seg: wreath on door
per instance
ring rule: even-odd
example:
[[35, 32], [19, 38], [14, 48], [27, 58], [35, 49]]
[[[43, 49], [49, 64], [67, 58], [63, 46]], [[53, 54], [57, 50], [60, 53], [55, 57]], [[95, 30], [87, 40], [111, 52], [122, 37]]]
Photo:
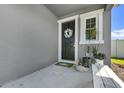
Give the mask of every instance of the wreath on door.
[[72, 36], [73, 32], [71, 29], [67, 28], [64, 32], [65, 39], [66, 38], [70, 38]]

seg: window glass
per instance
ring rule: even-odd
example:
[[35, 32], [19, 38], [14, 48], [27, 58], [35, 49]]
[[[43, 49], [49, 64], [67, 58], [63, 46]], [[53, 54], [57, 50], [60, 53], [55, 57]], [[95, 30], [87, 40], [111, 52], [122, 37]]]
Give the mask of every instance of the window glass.
[[86, 40], [89, 40], [90, 38], [90, 30], [86, 30]]
[[95, 17], [93, 18], [86, 19], [86, 40], [96, 40], [96, 18]]
[[86, 22], [86, 24], [90, 24], [90, 19], [87, 19]]

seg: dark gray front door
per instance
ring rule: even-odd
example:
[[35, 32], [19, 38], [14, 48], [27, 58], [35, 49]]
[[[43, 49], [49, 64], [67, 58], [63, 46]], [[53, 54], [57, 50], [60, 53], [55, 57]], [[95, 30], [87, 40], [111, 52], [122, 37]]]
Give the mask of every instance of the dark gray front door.
[[70, 60], [73, 61], [75, 57], [75, 49], [74, 45], [75, 39], [75, 20], [71, 21], [63, 23], [62, 24], [62, 59], [66, 60]]

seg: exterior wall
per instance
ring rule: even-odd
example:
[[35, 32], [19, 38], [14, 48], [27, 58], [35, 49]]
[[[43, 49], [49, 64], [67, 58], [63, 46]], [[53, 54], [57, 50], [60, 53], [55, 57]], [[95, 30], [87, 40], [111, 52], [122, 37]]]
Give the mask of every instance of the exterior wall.
[[53, 63], [57, 61], [57, 35], [58, 37], [57, 30], [57, 18], [43, 5], [0, 5], [0, 83], [3, 83], [8, 81], [25, 75], [35, 71]]
[[[105, 53], [106, 57], [105, 61], [103, 62], [110, 67], [111, 67], [111, 62], [110, 58], [111, 54], [111, 11], [108, 11], [108, 10], [104, 12], [103, 15], [103, 34], [104, 44], [99, 44], [99, 52], [101, 52]], [[75, 15], [79, 15], [84, 13], [89, 12], [103, 8], [107, 7], [103, 5], [95, 6], [90, 5], [92, 6], [82, 10], [80, 10], [76, 12], [74, 12], [70, 14], [60, 17], [57, 19], [61, 19]], [[79, 49], [78, 54], [79, 52], [79, 58], [83, 57], [87, 51], [87, 45], [81, 44], [79, 44]], [[80, 19], [79, 20], [79, 36], [78, 34], [79, 38], [79, 39], [78, 39], [80, 43]], [[93, 44], [95, 45], [89, 45], [92, 46], [98, 46], [98, 44]]]
[[[111, 66], [111, 62], [110, 57], [111, 53], [110, 55], [111, 51], [111, 11], [105, 11], [103, 14], [103, 34], [104, 44], [99, 44], [99, 52], [101, 52], [105, 53], [106, 57], [105, 61], [104, 62], [106, 65]], [[79, 58], [80, 58], [84, 56], [85, 56], [85, 54], [87, 50], [87, 45], [79, 44]], [[100, 9], [102, 7], [96, 7], [98, 8], [94, 8], [96, 9]], [[92, 45], [90, 46], [95, 46], [93, 45], [98, 46], [98, 44], [97, 44]], [[80, 35], [80, 32], [79, 33]]]
[[105, 11], [103, 17], [103, 27], [104, 37], [103, 35], [104, 41], [104, 52], [106, 56], [106, 58], [104, 62], [104, 64], [109, 65], [107, 66], [111, 67], [111, 58], [110, 60], [111, 54], [111, 11]]
[[87, 51], [87, 46], [90, 46], [91, 49], [90, 50], [91, 54], [92, 52], [92, 47], [94, 46], [98, 46], [98, 52], [103, 53], [103, 47], [104, 49], [103, 44], [92, 44], [88, 45], [90, 44], [87, 44], [83, 45], [85, 44], [80, 44], [79, 47], [79, 58], [85, 57], [85, 55]]
[[111, 57], [124, 58], [124, 40], [112, 40], [111, 43]]

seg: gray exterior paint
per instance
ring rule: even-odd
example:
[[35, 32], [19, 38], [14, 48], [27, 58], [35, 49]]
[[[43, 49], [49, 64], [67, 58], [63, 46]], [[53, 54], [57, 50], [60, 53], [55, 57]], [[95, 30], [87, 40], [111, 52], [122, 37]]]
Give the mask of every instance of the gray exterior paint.
[[53, 63], [57, 61], [57, 35], [58, 37], [57, 30], [57, 20], [55, 15], [51, 12], [43, 5], [0, 5], [0, 83], [2, 83], [9, 80], [15, 79], [35, 71]]
[[[79, 6], [77, 5], [67, 5], [61, 4], [63, 5], [46, 5], [52, 12], [56, 14], [57, 17], [58, 15], [58, 19], [61, 19], [75, 15], [77, 15], [92, 11], [97, 10], [103, 8], [104, 8], [105, 12], [103, 14], [103, 34], [104, 44], [101, 44], [97, 45], [99, 44], [89, 45], [92, 46], [99, 46], [99, 52], [101, 52], [105, 53], [106, 57], [105, 61], [103, 62], [107, 65], [111, 67], [111, 62], [110, 58], [111, 54], [111, 8], [114, 6], [111, 4], [106, 5], [102, 4], [92, 5], [88, 5], [80, 4]], [[83, 55], [84, 57], [87, 50], [87, 45], [81, 44], [79, 44], [79, 58], [83, 57]], [[78, 39], [80, 42], [80, 24], [79, 27], [79, 39]], [[80, 18], [79, 20], [79, 25], [80, 23]], [[75, 11], [72, 10], [76, 9], [75, 10]]]
[[[99, 46], [99, 52], [101, 52], [105, 53], [106, 57], [104, 61], [105, 64], [111, 67], [111, 59], [110, 61], [111, 53], [111, 11], [105, 11], [103, 14], [103, 34], [104, 44], [101, 44], [97, 45], [99, 44], [89, 45], [92, 46]], [[79, 58], [83, 57], [83, 55], [84, 57], [87, 50], [87, 45], [85, 45], [81, 44], [81, 46], [79, 43]], [[80, 32], [79, 33], [80, 35]]]
[[[15, 79], [22, 76], [29, 74], [48, 65], [52, 64], [52, 63], [57, 61], [58, 45], [57, 21], [57, 19], [68, 17], [73, 15], [80, 14], [84, 13], [103, 8], [107, 7], [104, 5], [89, 5], [83, 9], [79, 9], [76, 5], [77, 9], [77, 10], [73, 11], [69, 10], [71, 12], [63, 12], [60, 16], [60, 14], [55, 16], [53, 13], [54, 13], [50, 8], [50, 10], [43, 5], [0, 5], [0, 83], [2, 83], [9, 80]], [[110, 58], [111, 52], [111, 11], [107, 9], [108, 10], [104, 12], [103, 26], [104, 36], [104, 45], [100, 45], [100, 47], [99, 51], [103, 51], [106, 55], [105, 64], [111, 66]], [[86, 51], [87, 45], [79, 45], [79, 58], [83, 57], [84, 56]], [[80, 31], [80, 25], [79, 26], [79, 30]], [[79, 36], [80, 34], [81, 33], [79, 32]], [[79, 40], [80, 40], [80, 36], [79, 38]]]
[[103, 26], [104, 36], [103, 34], [104, 38], [103, 36], [104, 40], [104, 52], [106, 56], [105, 62], [104, 63], [109, 66], [111, 67], [111, 58], [110, 60], [111, 56], [111, 11], [105, 11], [103, 17]]

